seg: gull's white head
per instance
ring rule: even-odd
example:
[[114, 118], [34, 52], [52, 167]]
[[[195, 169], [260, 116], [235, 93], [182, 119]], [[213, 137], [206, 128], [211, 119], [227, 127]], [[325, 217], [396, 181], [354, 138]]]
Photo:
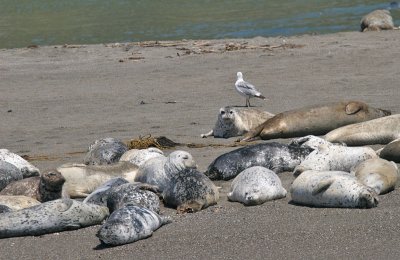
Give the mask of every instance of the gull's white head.
[[237, 72], [237, 78], [239, 79], [243, 79], [243, 76], [241, 72]]

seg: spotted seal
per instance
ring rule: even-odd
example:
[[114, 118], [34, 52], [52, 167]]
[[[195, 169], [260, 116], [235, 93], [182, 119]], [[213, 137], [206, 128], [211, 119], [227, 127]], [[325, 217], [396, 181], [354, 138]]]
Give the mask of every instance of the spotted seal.
[[377, 153], [380, 157], [389, 161], [393, 161], [397, 163], [400, 163], [400, 139], [395, 139], [397, 140], [394, 140], [385, 146], [381, 149], [377, 151]]
[[164, 157], [164, 153], [159, 149], [158, 148], [150, 147], [151, 148], [143, 149], [133, 149], [129, 150], [122, 155], [120, 159], [120, 161], [128, 161], [138, 166], [140, 166], [146, 161], [152, 158], [159, 157]]
[[131, 182], [133, 182], [139, 167], [129, 162], [116, 162], [118, 163], [107, 165], [89, 165], [68, 163], [60, 166], [57, 169], [66, 180], [63, 186], [63, 197], [69, 197], [73, 198], [86, 197], [98, 187], [114, 177], [122, 177]]
[[5, 205], [0, 204], [0, 214], [3, 213], [7, 212], [11, 212], [13, 210], [11, 208]]
[[72, 230], [94, 225], [100, 224], [109, 214], [108, 208], [92, 204], [87, 204], [76, 200], [68, 199], [56, 199], [58, 200], [49, 201], [33, 207], [11, 212], [0, 214], [0, 238], [23, 236], [34, 236], [57, 232], [68, 230]]
[[36, 176], [39, 176], [40, 172], [38, 168], [37, 168], [17, 154], [13, 153], [6, 149], [0, 149], [0, 161], [5, 161], [12, 164], [20, 170], [24, 178]]
[[217, 120], [213, 129], [209, 132], [205, 134], [201, 134], [201, 138], [205, 138], [209, 136], [213, 136], [217, 138], [227, 138], [231, 137], [240, 136], [246, 133], [252, 129], [260, 125], [266, 121], [274, 116], [274, 114], [259, 109], [251, 108], [236, 107], [226, 106], [227, 107], [220, 108]]
[[304, 172], [294, 180], [291, 186], [290, 191], [292, 202], [302, 205], [321, 207], [333, 207], [356, 208], [369, 208], [376, 207], [378, 203], [377, 194], [370, 188], [360, 183], [355, 176], [347, 172], [337, 171], [320, 171], [310, 170]]
[[114, 246], [121, 245], [134, 242], [151, 236], [153, 232], [162, 226], [171, 222], [169, 217], [162, 216], [146, 208], [133, 205], [128, 205], [113, 212], [104, 224], [100, 228], [96, 235], [98, 237], [102, 244]]
[[257, 139], [262, 139], [266, 140], [278, 138], [286, 138], [299, 137], [309, 135], [322, 135], [332, 130], [345, 125], [356, 123], [385, 116], [390, 115], [390, 111], [374, 108], [363, 102], [357, 101], [344, 101], [340, 102], [320, 105], [316, 105], [299, 109], [287, 111], [276, 115], [259, 126], [245, 134], [243, 141], [249, 141]]
[[6, 161], [0, 161], [0, 191], [2, 190], [8, 185], [13, 182], [23, 179], [23, 175], [19, 169], [17, 167], [10, 163]]
[[106, 138], [100, 139], [95, 141], [89, 145], [87, 154], [85, 156], [84, 160], [84, 164], [89, 165], [103, 165], [110, 164], [118, 162], [120, 158], [128, 149], [127, 145], [121, 141], [117, 139], [113, 138]]
[[240, 148], [224, 154], [218, 157], [209, 165], [207, 170], [205, 173], [211, 180], [229, 180], [237, 176], [241, 172], [246, 169], [253, 166], [262, 166], [272, 170], [276, 173], [279, 173], [285, 171], [291, 171], [309, 154], [313, 151], [313, 149], [301, 147], [293, 145], [288, 145], [275, 142], [269, 143], [261, 143]]
[[191, 212], [195, 212], [208, 207], [209, 206], [216, 204], [219, 199], [219, 193], [218, 189], [214, 184], [207, 176], [192, 168], [186, 168], [173, 174], [161, 194], [165, 205], [176, 208], [178, 213]]
[[12, 209], [13, 211], [31, 207], [40, 204], [40, 202], [33, 198], [27, 196], [19, 195], [0, 195], [0, 204], [8, 207]]
[[41, 176], [36, 176], [27, 178], [17, 181], [11, 183], [5, 188], [0, 192], [0, 195], [22, 195], [26, 196], [31, 197], [41, 202], [44, 202], [61, 198], [61, 194], [63, 183], [64, 185], [65, 180], [61, 173], [55, 170], [51, 170], [41, 174]]
[[396, 164], [380, 158], [372, 158], [364, 161], [357, 165], [353, 171], [352, 171], [360, 182], [367, 186], [372, 188], [377, 194], [383, 194], [388, 192], [394, 190], [396, 184], [398, 179], [398, 168]]
[[360, 26], [361, 32], [372, 31], [391, 30], [395, 28], [392, 17], [389, 10], [375, 10], [362, 17]]
[[400, 114], [393, 115], [371, 120], [364, 122], [353, 124], [348, 125], [338, 128], [327, 133], [324, 137], [325, 140], [332, 142], [344, 143], [348, 145], [355, 146], [369, 145], [380, 144], [386, 144], [396, 139], [400, 138]]
[[158, 187], [161, 193], [167, 185], [172, 175], [176, 174], [175, 173], [188, 168], [196, 168], [197, 166], [195, 161], [190, 153], [183, 151], [178, 150], [173, 152], [167, 157], [158, 157], [150, 159], [143, 164], [143, 165], [139, 167], [138, 172], [135, 178], [135, 181], [150, 184]]
[[264, 167], [259, 166], [255, 166], [246, 169], [236, 176], [233, 181], [231, 185], [230, 191], [227, 195], [230, 201], [237, 201], [242, 203], [245, 205], [258, 205], [268, 201], [282, 198], [286, 196], [287, 192], [282, 186], [281, 182], [278, 176], [272, 171]]
[[327, 144], [320, 145], [317, 149], [310, 153], [299, 165], [294, 168], [293, 175], [296, 176], [307, 170], [334, 171], [342, 171], [349, 172], [353, 167], [366, 160], [372, 158], [376, 158], [377, 156], [375, 152], [372, 148], [368, 147], [349, 147], [340, 145], [336, 145], [327, 143]]
[[83, 200], [84, 203], [91, 203], [104, 206], [107, 206], [107, 202], [108, 196], [110, 192], [113, 187], [116, 187], [129, 182], [125, 179], [121, 177], [115, 177], [105, 182], [105, 183], [98, 187]]

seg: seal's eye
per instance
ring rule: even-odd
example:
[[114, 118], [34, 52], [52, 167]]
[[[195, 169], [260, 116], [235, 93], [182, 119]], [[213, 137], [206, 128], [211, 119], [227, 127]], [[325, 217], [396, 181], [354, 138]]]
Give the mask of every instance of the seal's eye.
[[225, 111], [220, 111], [221, 116], [222, 115], [225, 114]]
[[233, 114], [233, 111], [228, 112], [231, 114]]

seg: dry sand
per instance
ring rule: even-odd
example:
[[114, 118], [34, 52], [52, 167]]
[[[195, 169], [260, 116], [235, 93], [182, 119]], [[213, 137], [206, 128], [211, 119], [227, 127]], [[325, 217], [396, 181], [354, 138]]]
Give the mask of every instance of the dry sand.
[[[227, 105], [243, 105], [246, 100], [233, 90], [237, 71], [242, 71], [246, 80], [250, 81], [267, 97], [268, 101], [252, 100], [252, 104], [271, 112], [276, 113], [309, 105], [346, 99], [362, 100], [373, 106], [389, 109], [399, 114], [400, 36], [399, 31], [363, 33], [353, 32], [316, 36], [307, 35], [287, 38], [262, 38], [216, 41], [190, 41], [162, 43], [152, 47], [133, 44], [62, 46], [0, 50], [0, 146], [19, 154], [37, 157], [32, 163], [44, 171], [66, 162], [81, 162], [87, 145], [98, 138], [111, 137], [127, 140], [150, 134], [154, 136], [163, 135], [180, 143], [231, 144], [235, 139], [201, 139], [200, 134], [209, 131], [214, 125], [219, 107]], [[0, 240], [0, 259], [6, 259], [265, 259], [346, 258], [371, 259], [397, 258], [400, 254], [400, 191], [396, 190], [380, 197], [379, 206], [373, 209], [331, 209], [303, 207], [290, 204], [290, 197], [258, 206], [245, 207], [240, 204], [227, 202], [226, 195], [230, 182], [216, 182], [223, 187], [220, 203], [199, 213], [176, 216], [173, 209], [163, 209], [165, 213], [173, 216], [174, 222], [157, 230], [151, 238], [115, 248], [100, 248], [95, 234], [99, 226], [37, 237], [25, 237]], [[236, 148], [181, 148], [193, 154], [203, 172], [217, 156]], [[289, 172], [279, 174], [287, 190], [294, 179]], [[243, 47], [238, 50], [224, 51], [227, 43], [236, 43], [227, 49]], [[286, 45], [276, 48], [265, 48], [266, 44], [274, 46]], [[47, 160], [38, 160], [43, 155]]]

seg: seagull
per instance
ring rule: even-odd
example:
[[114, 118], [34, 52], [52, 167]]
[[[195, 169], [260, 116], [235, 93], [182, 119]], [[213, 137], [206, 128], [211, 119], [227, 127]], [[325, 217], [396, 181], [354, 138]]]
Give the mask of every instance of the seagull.
[[243, 76], [241, 72], [237, 72], [237, 80], [235, 83], [236, 90], [240, 93], [239, 94], [246, 97], [246, 105], [244, 106], [250, 107], [250, 98], [255, 97], [260, 98], [265, 100], [266, 98], [251, 84], [243, 80]]

